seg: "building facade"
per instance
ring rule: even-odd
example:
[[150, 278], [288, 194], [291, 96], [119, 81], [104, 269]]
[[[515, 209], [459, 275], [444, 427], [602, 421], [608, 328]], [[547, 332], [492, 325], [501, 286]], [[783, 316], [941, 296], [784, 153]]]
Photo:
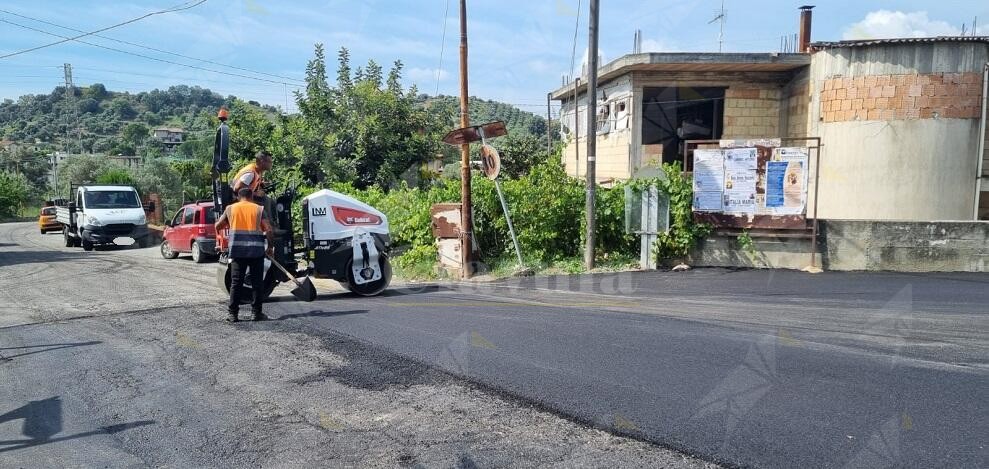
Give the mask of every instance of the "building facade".
[[[888, 220], [972, 220], [981, 204], [984, 217], [989, 214], [989, 184], [978, 184], [989, 172], [989, 154], [985, 142], [985, 92], [989, 45], [988, 37], [943, 37], [933, 38], [811, 43], [808, 53], [782, 54], [630, 54], [599, 69], [596, 172], [600, 184], [632, 177], [643, 167], [660, 162], [683, 161], [688, 153], [685, 140], [820, 137], [822, 142], [818, 212], [821, 218]], [[587, 108], [585, 87], [574, 81], [550, 94], [562, 104], [562, 127], [567, 144], [563, 158], [569, 175], [583, 178], [586, 168]]]

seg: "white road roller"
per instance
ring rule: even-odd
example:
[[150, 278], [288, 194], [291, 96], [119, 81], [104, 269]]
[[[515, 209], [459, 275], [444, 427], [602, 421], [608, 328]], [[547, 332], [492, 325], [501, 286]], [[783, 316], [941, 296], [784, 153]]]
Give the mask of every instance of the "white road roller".
[[334, 279], [354, 293], [365, 296], [377, 295], [387, 287], [390, 282], [392, 273], [388, 255], [391, 245], [388, 221], [384, 214], [371, 206], [342, 193], [324, 189], [305, 197], [302, 201], [305, 257], [308, 263], [308, 269], [314, 277]]

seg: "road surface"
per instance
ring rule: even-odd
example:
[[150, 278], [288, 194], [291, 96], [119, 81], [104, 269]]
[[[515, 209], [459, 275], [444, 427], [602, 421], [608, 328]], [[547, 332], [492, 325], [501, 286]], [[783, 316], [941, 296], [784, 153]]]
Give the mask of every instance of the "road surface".
[[684, 273], [630, 273], [518, 280], [472, 285], [438, 285], [396, 289], [371, 300], [327, 292], [315, 303], [281, 301], [267, 305], [274, 322], [225, 325], [210, 267], [158, 259], [148, 249], [86, 253], [58, 247], [56, 236], [41, 238], [23, 225], [0, 225], [0, 284], [6, 297], [0, 319], [0, 395], [9, 407], [0, 418], [0, 459], [10, 457], [20, 465], [66, 464], [235, 466], [339, 465], [701, 467], [715, 465], [758, 467], [989, 467], [989, 306], [989, 275], [973, 274], [805, 273], [700, 269]]

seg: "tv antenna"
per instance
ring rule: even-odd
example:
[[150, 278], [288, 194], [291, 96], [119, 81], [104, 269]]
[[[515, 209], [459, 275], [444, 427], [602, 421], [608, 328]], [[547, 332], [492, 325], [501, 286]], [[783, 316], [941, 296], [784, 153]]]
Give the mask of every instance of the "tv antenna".
[[723, 50], [724, 29], [726, 18], [726, 12], [724, 6], [724, 0], [722, 0], [720, 10], [716, 11], [716, 16], [707, 24], [712, 24], [715, 22], [720, 22], [719, 43], [719, 52], [720, 54]]

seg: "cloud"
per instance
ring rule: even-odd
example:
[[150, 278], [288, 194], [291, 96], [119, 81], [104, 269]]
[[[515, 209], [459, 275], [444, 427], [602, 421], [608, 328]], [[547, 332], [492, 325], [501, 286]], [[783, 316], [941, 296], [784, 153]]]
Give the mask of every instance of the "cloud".
[[646, 39], [642, 39], [642, 53], [655, 52], [672, 52], [678, 50], [672, 44], [666, 41], [662, 40]]
[[907, 13], [899, 11], [880, 10], [868, 13], [864, 19], [851, 25], [844, 31], [843, 38], [847, 40], [858, 39], [925, 37], [944, 35], [959, 35], [962, 31], [946, 22], [930, 19], [925, 11]]
[[417, 83], [424, 83], [435, 82], [437, 79], [437, 70], [439, 73], [439, 81], [444, 81], [449, 77], [449, 73], [443, 69], [415, 68], [409, 68], [406, 74], [409, 79]]

